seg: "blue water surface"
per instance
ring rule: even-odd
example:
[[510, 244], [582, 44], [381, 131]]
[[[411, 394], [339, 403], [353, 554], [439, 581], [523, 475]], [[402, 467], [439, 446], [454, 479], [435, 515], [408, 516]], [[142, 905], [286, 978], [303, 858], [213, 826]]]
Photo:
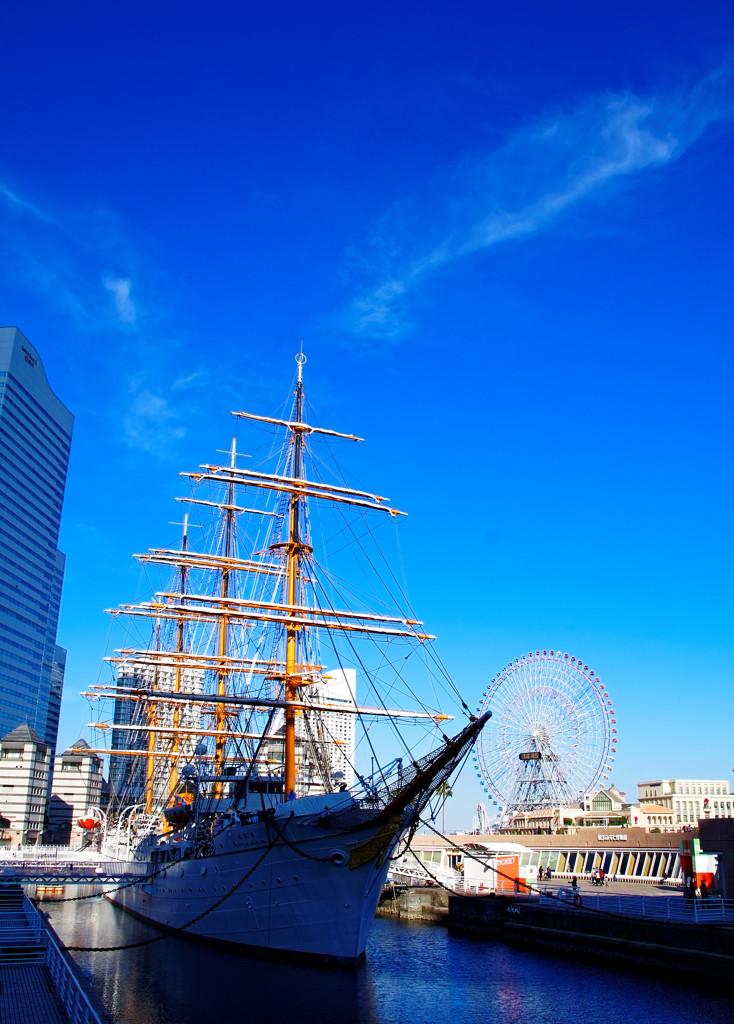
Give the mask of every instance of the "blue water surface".
[[[371, 1024], [636, 1024], [733, 1024], [734, 999], [721, 992], [609, 968], [591, 958], [582, 962], [512, 948], [501, 943], [456, 935], [441, 926], [378, 917], [371, 936], [366, 963], [355, 971], [295, 965], [231, 954], [170, 936], [150, 946], [116, 952], [75, 953], [76, 961], [93, 976], [95, 989], [115, 1021], [124, 1024]], [[62, 940], [69, 945], [113, 946], [160, 934], [100, 899], [73, 903], [43, 904]]]

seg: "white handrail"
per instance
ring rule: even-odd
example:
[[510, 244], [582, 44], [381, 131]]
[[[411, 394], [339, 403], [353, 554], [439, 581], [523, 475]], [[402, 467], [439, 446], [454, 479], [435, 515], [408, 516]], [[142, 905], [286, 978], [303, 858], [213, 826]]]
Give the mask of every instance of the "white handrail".
[[[23, 898], [23, 913], [37, 941], [37, 945], [46, 947], [42, 959], [45, 963], [53, 982], [54, 987], [71, 1024], [106, 1024], [94, 1008], [66, 958], [61, 952], [53, 934], [48, 927], [43, 927], [41, 916], [25, 894]], [[22, 959], [16, 958], [15, 963], [23, 962]], [[36, 962], [40, 959], [36, 953]], [[26, 941], [29, 936], [26, 931]], [[28, 961], [32, 959], [29, 954]]]

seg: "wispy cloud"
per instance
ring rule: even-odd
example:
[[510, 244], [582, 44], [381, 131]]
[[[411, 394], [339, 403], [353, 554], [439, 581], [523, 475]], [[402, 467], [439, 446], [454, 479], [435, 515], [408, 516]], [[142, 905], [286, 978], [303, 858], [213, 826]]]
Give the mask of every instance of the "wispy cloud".
[[606, 95], [589, 98], [572, 111], [551, 117], [523, 129], [501, 147], [488, 154], [474, 154], [433, 181], [426, 192], [400, 204], [383, 219], [372, 247], [371, 281], [337, 317], [342, 328], [359, 335], [389, 340], [399, 338], [411, 330], [408, 296], [427, 276], [443, 267], [504, 242], [526, 238], [546, 229], [572, 208], [593, 198], [604, 199], [618, 189], [631, 186], [643, 174], [678, 160], [712, 123], [731, 117], [734, 109], [731, 65], [726, 64], [688, 91], [660, 97]]
[[54, 222], [50, 216], [28, 201], [21, 197], [7, 186], [0, 182], [0, 194], [9, 206], [30, 215], [39, 220], [49, 224]]
[[211, 380], [211, 375], [208, 370], [199, 368], [188, 374], [173, 381], [171, 388], [172, 391], [186, 391], [208, 386]]
[[[165, 316], [155, 294], [159, 272], [148, 265], [125, 222], [112, 211], [103, 208], [55, 209], [50, 212], [22, 195], [19, 188], [0, 181], [0, 274], [72, 322], [71, 340], [78, 353], [86, 356], [76, 363], [88, 373], [112, 382], [103, 402], [99, 402], [97, 387], [81, 387], [79, 374], [74, 374], [89, 416], [113, 417], [118, 428], [116, 435], [126, 448], [143, 450], [166, 460], [186, 431], [181, 399], [174, 401], [174, 394], [196, 387], [197, 372], [180, 357], [182, 347], [175, 336], [160, 329]], [[156, 329], [156, 345], [150, 345], [151, 330]], [[136, 368], [132, 376], [127, 371], [130, 366]]]
[[123, 324], [135, 325], [137, 312], [136, 307], [130, 295], [131, 289], [131, 281], [127, 279], [115, 278], [107, 276], [103, 282], [106, 289], [112, 294], [119, 319]]
[[[21, 194], [18, 189], [0, 181], [0, 221], [3, 241], [0, 252], [5, 278], [15, 279], [73, 318], [76, 327], [84, 331], [113, 327], [130, 328], [138, 322], [140, 312], [139, 304], [132, 300], [133, 275], [130, 271], [136, 264], [133, 248], [118, 218], [108, 210], [92, 209], [50, 212]], [[130, 270], [124, 274], [110, 272], [110, 265], [130, 264]]]
[[122, 420], [123, 439], [129, 447], [145, 451], [160, 457], [168, 456], [166, 447], [185, 436], [186, 430], [181, 415], [162, 389], [154, 389], [141, 380], [130, 380], [128, 398]]

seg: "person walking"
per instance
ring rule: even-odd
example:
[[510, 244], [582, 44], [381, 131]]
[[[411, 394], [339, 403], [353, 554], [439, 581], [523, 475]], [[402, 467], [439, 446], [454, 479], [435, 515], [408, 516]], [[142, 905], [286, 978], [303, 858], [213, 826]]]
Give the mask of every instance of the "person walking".
[[691, 909], [694, 906], [697, 894], [697, 887], [696, 885], [695, 876], [691, 876], [690, 883], [688, 889], [688, 905]]

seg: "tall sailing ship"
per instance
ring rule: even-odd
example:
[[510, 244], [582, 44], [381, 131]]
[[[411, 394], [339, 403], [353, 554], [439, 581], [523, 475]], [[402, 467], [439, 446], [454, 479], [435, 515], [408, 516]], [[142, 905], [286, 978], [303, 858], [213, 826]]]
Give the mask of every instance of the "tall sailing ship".
[[[332, 461], [334, 449], [362, 439], [315, 425], [304, 400], [302, 352], [288, 419], [239, 412], [256, 437], [245, 458], [233, 442], [225, 462], [181, 475], [191, 483], [179, 547], [154, 549], [136, 558], [167, 581], [151, 600], [111, 611], [128, 625], [128, 645], [111, 656], [113, 679], [88, 691], [102, 712], [94, 726], [109, 737], [111, 795], [102, 842], [106, 856], [138, 862], [141, 879], [109, 894], [114, 903], [153, 924], [191, 938], [283, 956], [319, 958], [349, 964], [361, 961], [384, 880], [395, 849], [466, 755], [488, 715], [476, 719], [459, 697], [376, 543], [381, 526], [401, 515], [384, 497], [353, 487]], [[440, 690], [450, 693], [468, 724], [452, 738], [444, 733], [450, 716], [437, 707]], [[354, 562], [359, 576], [346, 582]]]

